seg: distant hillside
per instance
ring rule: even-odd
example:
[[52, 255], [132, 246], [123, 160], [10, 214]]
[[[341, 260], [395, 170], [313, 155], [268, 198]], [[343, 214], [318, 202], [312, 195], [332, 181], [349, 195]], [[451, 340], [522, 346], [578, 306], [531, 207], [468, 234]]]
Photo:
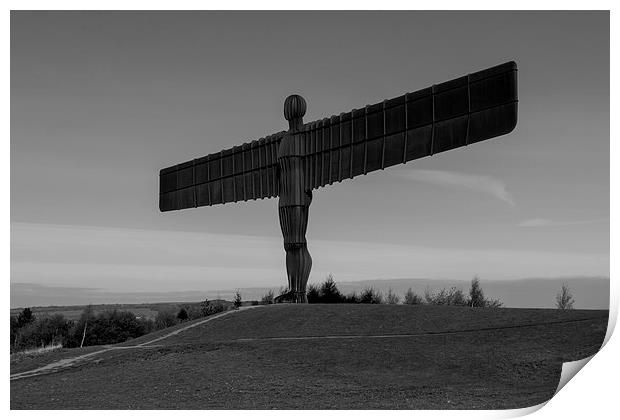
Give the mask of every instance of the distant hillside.
[[[575, 308], [586, 309], [607, 309], [609, 305], [609, 277], [595, 277], [575, 276], [560, 278], [537, 278], [496, 281], [481, 279], [483, 290], [488, 297], [497, 298], [503, 301], [506, 307], [539, 308], [553, 308], [555, 304], [555, 296], [563, 283], [567, 284], [575, 295]], [[101, 289], [83, 288], [53, 287], [27, 283], [11, 283], [11, 308], [27, 306], [75, 305], [115, 303], [120, 304], [175, 302], [193, 302], [218, 298], [231, 300], [236, 289], [218, 290], [184, 291], [161, 293], [146, 292], [142, 293], [119, 293], [107, 292]], [[358, 292], [369, 286], [385, 293], [390, 289], [402, 296], [410, 286], [417, 294], [423, 294], [427, 286], [434, 290], [446, 287], [458, 287], [467, 292], [470, 281], [423, 279], [379, 279], [354, 282], [339, 282], [336, 275], [336, 282], [343, 293]], [[244, 300], [258, 300], [271, 289], [276, 293], [282, 285], [239, 289]]]

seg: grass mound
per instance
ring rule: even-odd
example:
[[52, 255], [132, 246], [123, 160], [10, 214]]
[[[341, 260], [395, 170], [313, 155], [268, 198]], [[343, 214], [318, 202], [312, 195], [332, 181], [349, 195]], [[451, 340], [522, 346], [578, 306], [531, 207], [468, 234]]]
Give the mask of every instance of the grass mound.
[[587, 357], [599, 349], [606, 331], [608, 311], [573, 311], [384, 305], [271, 305], [231, 313], [157, 341], [158, 347], [139, 347], [106, 352], [91, 363], [47, 375], [11, 381], [11, 408], [127, 408], [158, 409], [169, 408], [200, 409], [231, 408], [237, 409], [266, 408], [344, 409], [395, 408], [520, 408], [540, 403], [552, 397], [558, 383], [562, 362]]

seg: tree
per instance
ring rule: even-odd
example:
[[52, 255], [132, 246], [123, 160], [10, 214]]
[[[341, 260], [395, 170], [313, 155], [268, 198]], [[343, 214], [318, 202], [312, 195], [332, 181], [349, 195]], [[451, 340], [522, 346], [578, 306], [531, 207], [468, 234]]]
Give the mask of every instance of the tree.
[[326, 278], [326, 279], [321, 286], [320, 291], [320, 303], [340, 303], [344, 301], [343, 297], [335, 283], [334, 279], [333, 274], [330, 273]]
[[239, 290], [236, 290], [234, 299], [233, 304], [235, 309], [238, 309], [242, 304], [242, 299]]
[[469, 298], [468, 306], [475, 307], [484, 307], [486, 302], [480, 283], [479, 278], [476, 276], [472, 279], [469, 293], [470, 297]]
[[18, 328], [20, 328], [33, 322], [34, 322], [35, 318], [30, 308], [25, 308], [18, 314], [17, 319], [17, 324]]
[[394, 293], [393, 292], [391, 288], [390, 288], [386, 297], [386, 303], [389, 304], [398, 304], [400, 301], [400, 297]]
[[181, 308], [177, 315], [177, 319], [178, 319], [182, 322], [188, 320], [189, 316], [189, 315], [186, 309], [185, 308]]
[[409, 288], [406, 293], [404, 299], [404, 303], [410, 305], [418, 305], [423, 304], [423, 302], [422, 298], [415, 293], [411, 288]]
[[574, 301], [575, 303], [572, 293], [567, 285], [563, 284], [560, 291], [556, 296], [556, 305], [557, 309], [566, 310], [573, 309]]
[[362, 292], [360, 296], [360, 303], [376, 304], [380, 304], [383, 302], [383, 298], [380, 292], [375, 291], [373, 287], [366, 287]]
[[318, 286], [314, 284], [311, 284], [307, 289], [307, 299], [308, 303], [319, 303], [320, 301], [320, 292]]
[[84, 324], [82, 333], [82, 337], [80, 343], [80, 348], [82, 348], [84, 344], [86, 336], [87, 328], [89, 319], [93, 316], [92, 312], [92, 308], [89, 304], [84, 310], [82, 314], [81, 319], [82, 320]]

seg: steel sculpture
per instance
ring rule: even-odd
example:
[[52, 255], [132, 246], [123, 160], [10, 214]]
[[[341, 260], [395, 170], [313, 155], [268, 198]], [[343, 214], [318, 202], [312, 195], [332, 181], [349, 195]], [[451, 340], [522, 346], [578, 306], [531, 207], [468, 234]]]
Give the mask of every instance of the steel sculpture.
[[275, 197], [279, 197], [279, 221], [284, 240], [289, 292], [278, 297], [278, 301], [306, 302], [306, 287], [312, 264], [305, 237], [313, 189], [378, 170], [509, 133], [517, 124], [517, 67], [515, 62], [509, 62], [488, 69], [332, 117], [304, 124], [306, 101], [299, 95], [288, 96], [284, 103], [284, 114], [290, 129], [244, 144], [160, 170], [159, 208], [162, 212], [180, 209]]

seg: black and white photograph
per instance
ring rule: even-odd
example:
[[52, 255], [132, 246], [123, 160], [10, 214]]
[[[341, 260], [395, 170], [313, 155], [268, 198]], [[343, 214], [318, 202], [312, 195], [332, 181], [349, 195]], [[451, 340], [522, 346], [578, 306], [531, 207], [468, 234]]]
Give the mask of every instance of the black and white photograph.
[[610, 10], [559, 10], [10, 10], [10, 143], [10, 267], [10, 410], [513, 410], [544, 406], [570, 379], [566, 366], [595, 357], [611, 333], [610, 297]]

